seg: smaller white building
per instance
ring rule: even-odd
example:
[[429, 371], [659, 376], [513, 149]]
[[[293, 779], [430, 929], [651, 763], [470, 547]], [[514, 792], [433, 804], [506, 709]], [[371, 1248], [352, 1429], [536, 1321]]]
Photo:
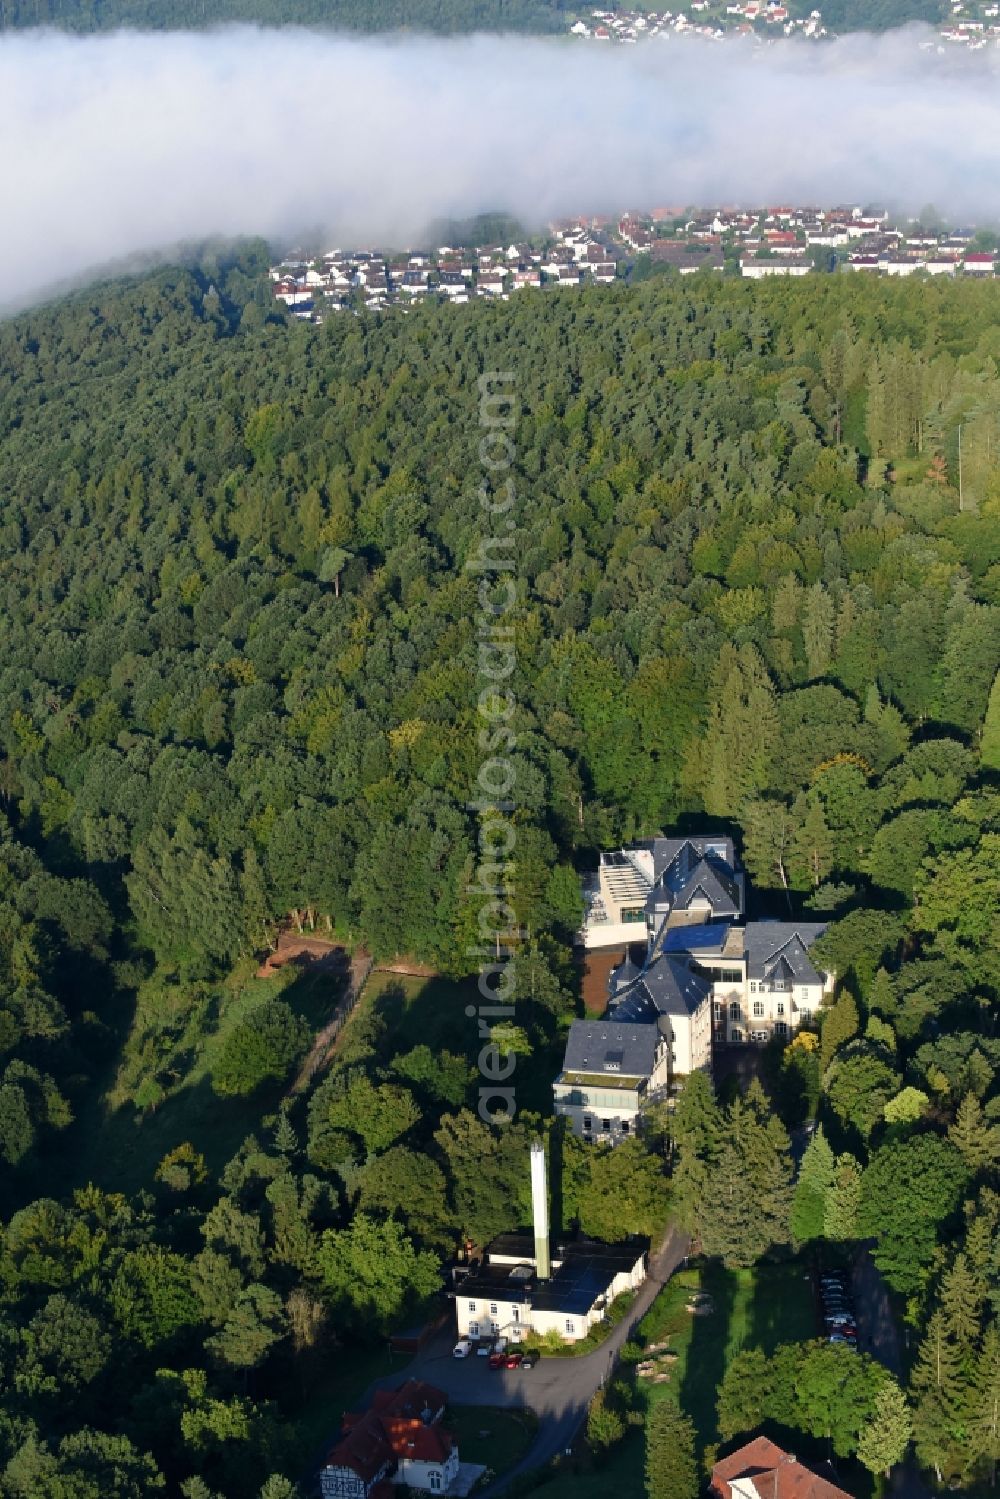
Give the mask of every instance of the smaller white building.
[[615, 1245], [589, 1239], [552, 1240], [550, 1232], [546, 1158], [543, 1144], [536, 1140], [531, 1149], [533, 1231], [501, 1234], [489, 1244], [482, 1258], [456, 1280], [453, 1292], [459, 1338], [503, 1337], [512, 1343], [521, 1342], [529, 1332], [542, 1336], [554, 1332], [567, 1343], [580, 1340], [602, 1319], [615, 1298], [637, 1288], [645, 1278], [649, 1239], [635, 1236]]
[[454, 1288], [457, 1336], [472, 1338], [502, 1336], [516, 1344], [530, 1332], [541, 1335], [555, 1331], [568, 1343], [582, 1339], [601, 1320], [616, 1297], [641, 1285], [645, 1278], [649, 1239], [633, 1239], [614, 1245], [588, 1240], [550, 1241], [550, 1278], [539, 1277], [533, 1235], [526, 1232], [499, 1235], [487, 1248], [481, 1261]]

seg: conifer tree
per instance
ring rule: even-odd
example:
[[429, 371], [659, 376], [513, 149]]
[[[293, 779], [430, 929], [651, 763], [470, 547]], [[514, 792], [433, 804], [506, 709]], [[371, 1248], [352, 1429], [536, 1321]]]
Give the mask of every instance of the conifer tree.
[[282, 1108], [279, 1113], [274, 1132], [274, 1147], [282, 1156], [290, 1156], [296, 1154], [299, 1148], [297, 1131], [291, 1121], [287, 1108]]
[[911, 1377], [911, 1388], [916, 1398], [914, 1424], [916, 1453], [921, 1463], [934, 1469], [940, 1482], [950, 1480], [960, 1472], [964, 1462], [963, 1450], [969, 1392], [962, 1372], [960, 1352], [951, 1338], [943, 1312], [939, 1308], [930, 1317]]
[[821, 1037], [821, 1067], [825, 1072], [838, 1050], [857, 1035], [860, 1023], [857, 1005], [851, 993], [845, 990], [832, 1008], [826, 1012], [822, 1022]]
[[[733, 816], [750, 796], [764, 788], [770, 779], [772, 755], [779, 734], [774, 689], [761, 656], [754, 645], [747, 644], [737, 648], [727, 643], [722, 647], [709, 694], [711, 708], [705, 737], [703, 795], [706, 810], [714, 815]], [[734, 744], [741, 746], [738, 755], [733, 750]]]
[[664, 1400], [653, 1407], [648, 1416], [646, 1427], [646, 1453], [645, 1466], [647, 1499], [697, 1499], [700, 1489], [695, 1454], [695, 1434], [692, 1422], [671, 1400]]
[[858, 1239], [858, 1215], [861, 1199], [861, 1168], [855, 1157], [847, 1152], [837, 1157], [832, 1181], [826, 1197], [824, 1219], [824, 1235], [829, 1241], [846, 1242]]
[[948, 1132], [948, 1139], [960, 1153], [971, 1171], [976, 1172], [994, 1167], [1000, 1160], [1000, 1127], [987, 1125], [980, 1099], [971, 1091], [963, 1099], [958, 1108], [955, 1119]]
[[794, 1192], [789, 1224], [793, 1240], [799, 1245], [824, 1236], [828, 1197], [834, 1182], [837, 1164], [821, 1125], [816, 1130], [803, 1156]]
[[974, 1273], [965, 1254], [960, 1252], [941, 1283], [939, 1303], [949, 1335], [958, 1349], [963, 1351], [963, 1363], [967, 1363], [972, 1349], [978, 1344], [981, 1331], [981, 1317], [986, 1288]]
[[672, 1117], [672, 1135], [679, 1152], [679, 1158], [673, 1174], [673, 1204], [677, 1222], [690, 1231], [697, 1231], [701, 1205], [704, 1200], [709, 1166], [717, 1157], [723, 1122], [709, 1078], [701, 1071], [691, 1073], [685, 1082]]
[[702, 1245], [707, 1254], [720, 1256], [729, 1268], [747, 1267], [757, 1261], [772, 1245], [788, 1242], [791, 1199], [791, 1167], [788, 1155], [788, 1138], [779, 1122], [772, 1115], [764, 1124], [755, 1109], [737, 1099], [727, 1113], [719, 1157], [708, 1171], [700, 1218]]
[[1000, 1328], [994, 1322], [986, 1331], [975, 1377], [971, 1417], [971, 1453], [975, 1462], [986, 1471], [991, 1486], [995, 1486], [1000, 1453]]
[[903, 1459], [911, 1441], [913, 1430], [912, 1415], [906, 1398], [896, 1381], [889, 1377], [876, 1397], [874, 1410], [870, 1421], [861, 1432], [857, 1453], [859, 1460], [874, 1474], [881, 1473], [888, 1476], [889, 1470]]

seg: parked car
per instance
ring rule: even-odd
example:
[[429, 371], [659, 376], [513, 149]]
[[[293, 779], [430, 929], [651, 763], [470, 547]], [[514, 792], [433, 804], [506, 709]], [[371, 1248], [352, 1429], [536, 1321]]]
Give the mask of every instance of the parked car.
[[510, 1352], [506, 1355], [505, 1366], [508, 1369], [516, 1369], [522, 1364], [523, 1356], [519, 1351], [515, 1350]]
[[843, 1345], [848, 1346], [856, 1340], [850, 1339], [843, 1333], [834, 1333], [829, 1336], [828, 1341], [830, 1344]]
[[461, 1338], [455, 1345], [453, 1349], [453, 1357], [463, 1359], [467, 1357], [471, 1354], [473, 1347], [471, 1340], [467, 1338]]
[[530, 1370], [534, 1368], [540, 1357], [539, 1351], [534, 1350], [527, 1350], [522, 1354], [521, 1365], [523, 1369]]
[[503, 1369], [506, 1365], [507, 1355], [505, 1351], [496, 1350], [488, 1355], [488, 1367], [493, 1370], [498, 1370]]

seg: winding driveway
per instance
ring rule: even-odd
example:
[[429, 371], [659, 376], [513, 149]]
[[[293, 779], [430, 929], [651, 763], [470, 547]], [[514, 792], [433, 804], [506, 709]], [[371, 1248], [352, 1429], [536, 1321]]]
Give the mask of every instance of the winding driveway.
[[402, 1371], [372, 1384], [361, 1405], [368, 1406], [377, 1388], [397, 1388], [407, 1377], [425, 1380], [443, 1391], [451, 1404], [530, 1408], [540, 1421], [535, 1440], [524, 1457], [481, 1495], [481, 1499], [499, 1495], [515, 1477], [542, 1466], [572, 1444], [584, 1420], [590, 1399], [609, 1377], [620, 1350], [665, 1283], [688, 1255], [689, 1238], [672, 1229], [651, 1261], [650, 1271], [627, 1315], [595, 1352], [577, 1357], [543, 1356], [533, 1370], [490, 1370], [485, 1359], [474, 1356], [459, 1361], [452, 1357], [455, 1335], [452, 1327], [445, 1330]]

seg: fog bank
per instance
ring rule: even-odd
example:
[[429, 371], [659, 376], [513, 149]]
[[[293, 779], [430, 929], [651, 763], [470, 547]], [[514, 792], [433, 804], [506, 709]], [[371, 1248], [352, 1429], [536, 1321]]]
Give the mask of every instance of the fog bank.
[[848, 37], [826, 45], [780, 42], [768, 47], [677, 38], [631, 47], [507, 37], [371, 38], [238, 27], [210, 33], [126, 33], [80, 38], [46, 31], [0, 36], [0, 306], [29, 301], [62, 279], [77, 278], [110, 261], [213, 235], [264, 235], [284, 242], [323, 224], [333, 245], [414, 241], [434, 219], [505, 208], [531, 224], [574, 211], [607, 211], [665, 203], [886, 201], [915, 211], [929, 201], [955, 216], [1000, 217], [1000, 50], [942, 58], [917, 45], [930, 32]]

